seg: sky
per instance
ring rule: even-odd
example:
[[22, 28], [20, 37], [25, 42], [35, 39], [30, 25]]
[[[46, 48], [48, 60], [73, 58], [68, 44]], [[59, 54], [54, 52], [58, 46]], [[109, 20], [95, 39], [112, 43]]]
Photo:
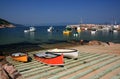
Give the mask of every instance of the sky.
[[71, 24], [88, 23], [114, 23], [115, 21], [118, 23], [120, 23], [120, 0], [0, 0], [0, 18], [7, 20], [13, 23], [20, 24], [28, 24], [35, 25], [33, 24], [39, 25], [43, 25], [58, 24]]

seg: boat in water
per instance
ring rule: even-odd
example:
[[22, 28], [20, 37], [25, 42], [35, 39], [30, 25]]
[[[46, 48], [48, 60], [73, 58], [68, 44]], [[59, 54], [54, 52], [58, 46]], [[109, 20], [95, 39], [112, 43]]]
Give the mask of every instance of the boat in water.
[[79, 51], [74, 49], [50, 49], [52, 50], [47, 50], [48, 53], [52, 53], [61, 55], [62, 53], [64, 56], [64, 57], [76, 59], [78, 58], [78, 55]]
[[65, 30], [64, 30], [63, 33], [64, 35], [68, 35], [73, 31]]
[[29, 29], [28, 30], [24, 30], [24, 32], [34, 32], [36, 30], [35, 27], [29, 27]]
[[72, 29], [68, 24], [65, 28], [65, 30], [63, 30], [63, 34], [66, 35], [68, 35], [72, 33]]
[[18, 53], [13, 53], [11, 56], [14, 60], [24, 62], [28, 62], [28, 55], [26, 53], [22, 53], [20, 52]]
[[77, 27], [77, 31], [78, 33], [82, 31], [81, 30], [80, 27]]
[[52, 32], [53, 31], [53, 27], [52, 26], [47, 29], [48, 32]]
[[98, 31], [96, 29], [92, 29], [91, 32], [91, 34], [94, 34]]
[[45, 53], [40, 53], [34, 54], [34, 58], [38, 61], [45, 64], [52, 66], [63, 66], [64, 64], [63, 54], [59, 55], [58, 54], [43, 52]]

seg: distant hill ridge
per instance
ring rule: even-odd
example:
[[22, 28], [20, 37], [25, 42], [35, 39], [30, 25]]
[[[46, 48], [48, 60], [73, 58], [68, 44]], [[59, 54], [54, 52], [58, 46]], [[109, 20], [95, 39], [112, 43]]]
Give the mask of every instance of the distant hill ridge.
[[0, 28], [8, 28], [15, 27], [13, 24], [5, 20], [0, 18]]

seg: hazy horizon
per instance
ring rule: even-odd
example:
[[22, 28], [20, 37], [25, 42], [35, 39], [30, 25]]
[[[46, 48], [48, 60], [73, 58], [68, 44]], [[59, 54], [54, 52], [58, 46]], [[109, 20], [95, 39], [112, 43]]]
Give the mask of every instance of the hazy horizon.
[[89, 23], [101, 24], [102, 23], [111, 24], [115, 21], [118, 23], [120, 23], [120, 4], [119, 6], [120, 0], [1, 0], [0, 5], [0, 10], [1, 10], [0, 14], [0, 18], [2, 18], [9, 21], [13, 23], [20, 24], [37, 25], [59, 25], [72, 24]]

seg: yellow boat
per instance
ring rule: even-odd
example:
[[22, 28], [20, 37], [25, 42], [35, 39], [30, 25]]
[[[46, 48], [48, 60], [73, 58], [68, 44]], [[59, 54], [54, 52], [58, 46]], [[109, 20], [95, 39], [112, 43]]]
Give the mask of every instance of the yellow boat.
[[80, 29], [76, 31], [79, 33], [82, 31]]
[[13, 53], [11, 56], [14, 60], [23, 62], [27, 62], [28, 60], [28, 55], [24, 53]]
[[68, 31], [66, 30], [62, 32], [64, 33], [63, 34], [69, 35], [71, 32], [72, 31]]

